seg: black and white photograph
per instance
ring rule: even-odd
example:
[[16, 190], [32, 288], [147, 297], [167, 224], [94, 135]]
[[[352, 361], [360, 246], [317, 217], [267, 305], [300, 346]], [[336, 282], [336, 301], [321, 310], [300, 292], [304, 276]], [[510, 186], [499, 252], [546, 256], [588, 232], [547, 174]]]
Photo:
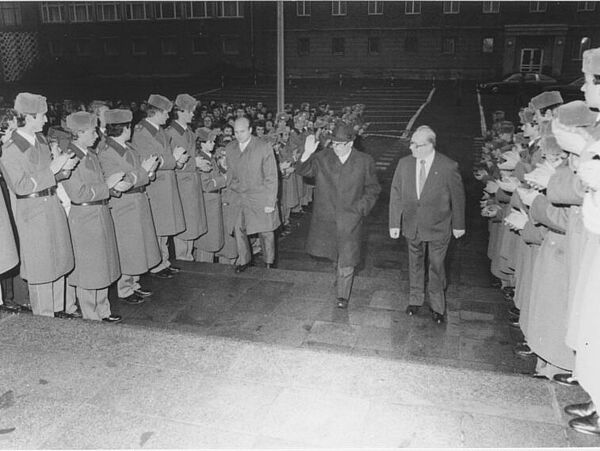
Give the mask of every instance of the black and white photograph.
[[344, 1], [340, 0], [190, 1], [0, 1], [0, 449], [187, 449], [600, 448], [600, 226], [600, 1]]

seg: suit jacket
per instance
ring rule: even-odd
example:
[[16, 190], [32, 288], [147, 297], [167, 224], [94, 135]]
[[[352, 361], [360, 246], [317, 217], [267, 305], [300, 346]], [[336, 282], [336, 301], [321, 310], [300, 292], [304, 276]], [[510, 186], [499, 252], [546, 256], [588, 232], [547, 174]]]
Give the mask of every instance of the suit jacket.
[[452, 229], [465, 230], [465, 194], [457, 163], [442, 154], [436, 152], [421, 195], [417, 198], [416, 183], [416, 168], [417, 160], [412, 155], [402, 158], [398, 163], [391, 186], [389, 216], [389, 228], [401, 228], [403, 236], [409, 239], [415, 239], [418, 235], [421, 240], [426, 241], [445, 239], [451, 234]]
[[[242, 153], [236, 140], [226, 146], [228, 200], [231, 208], [231, 219], [236, 220], [243, 211], [247, 233], [250, 234], [275, 230], [281, 224], [277, 204], [278, 182], [278, 171], [276, 159], [272, 148], [265, 140], [252, 136], [245, 149]], [[265, 213], [264, 208], [268, 206], [274, 208], [273, 212]], [[234, 223], [230, 222], [227, 229], [230, 234], [233, 230]]]

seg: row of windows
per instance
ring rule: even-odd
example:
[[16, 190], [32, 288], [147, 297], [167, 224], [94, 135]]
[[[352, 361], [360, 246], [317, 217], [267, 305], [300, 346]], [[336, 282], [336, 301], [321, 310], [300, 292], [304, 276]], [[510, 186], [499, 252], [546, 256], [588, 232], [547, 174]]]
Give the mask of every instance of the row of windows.
[[[347, 9], [348, 1], [335, 0], [331, 2], [331, 14], [334, 16], [343, 16], [347, 15]], [[384, 1], [367, 1], [367, 15], [383, 15], [384, 11]], [[442, 10], [444, 14], [460, 14], [460, 1], [442, 1]], [[482, 13], [489, 14], [499, 13], [501, 1], [482, 1]], [[311, 16], [311, 1], [296, 1], [296, 12], [297, 16]], [[405, 1], [405, 14], [410, 15], [417, 14], [421, 14], [421, 1]], [[529, 1], [529, 11], [533, 13], [542, 13], [547, 11], [548, 1]], [[577, 11], [594, 11], [596, 6], [594, 1], [579, 1], [577, 4]]]
[[194, 19], [202, 19], [215, 17], [222, 18], [239, 18], [243, 17], [242, 3], [237, 1], [219, 1], [215, 2], [199, 1], [179, 2], [175, 1], [161, 2], [146, 2], [141, 1], [128, 3], [118, 2], [41, 2], [41, 14], [42, 22], [47, 23], [79, 22], [104, 21], [137, 20], [159, 19], [163, 20], [187, 18]]
[[[583, 52], [592, 47], [592, 42], [590, 37], [583, 37], [579, 40], [573, 40], [571, 57], [576, 60], [581, 60]], [[445, 54], [456, 54], [457, 37], [447, 36], [441, 38], [440, 53]], [[367, 38], [366, 46], [367, 54], [372, 55], [380, 55], [382, 52], [382, 38], [375, 36]], [[331, 55], [344, 56], [346, 52], [346, 42], [344, 37], [335, 37], [331, 39]], [[311, 45], [310, 38], [304, 37], [297, 39], [297, 52], [298, 56], [309, 56], [311, 51]], [[418, 37], [408, 35], [404, 41], [404, 51], [411, 53], [417, 53], [419, 50], [419, 42]], [[481, 52], [485, 54], [492, 54], [494, 51], [494, 37], [483, 37], [481, 43]]]
[[[149, 38], [145, 37], [134, 37], [128, 42], [119, 37], [107, 37], [99, 39], [99, 48], [91, 38], [81, 38], [70, 40], [68, 49], [66, 42], [61, 40], [48, 40], [48, 49], [51, 56], [60, 57], [74, 52], [75, 55], [84, 57], [95, 55], [99, 52], [103, 56], [113, 57], [125, 54], [137, 56], [142, 56], [156, 53]], [[209, 54], [209, 48], [215, 48], [214, 42], [210, 42], [206, 36], [194, 36], [186, 40], [182, 49], [182, 40], [175, 36], [167, 36], [159, 38], [160, 55], [178, 55], [180, 50], [189, 51], [193, 54]], [[221, 52], [225, 55], [240, 55], [240, 39], [238, 35], [220, 36], [220, 44]]]
[[[380, 37], [368, 37], [366, 44], [367, 55], [380, 55], [382, 52], [382, 41]], [[346, 52], [346, 41], [344, 37], [335, 37], [331, 39], [331, 55], [344, 56]], [[455, 54], [457, 37], [443, 37], [441, 40], [440, 53], [445, 54]], [[409, 53], [418, 53], [419, 49], [419, 41], [417, 36], [407, 36], [404, 41], [404, 50]], [[310, 42], [310, 38], [299, 38], [297, 41], [297, 54], [300, 56], [309, 56], [311, 48]], [[494, 37], [486, 37], [482, 39], [482, 53], [494, 53]]]

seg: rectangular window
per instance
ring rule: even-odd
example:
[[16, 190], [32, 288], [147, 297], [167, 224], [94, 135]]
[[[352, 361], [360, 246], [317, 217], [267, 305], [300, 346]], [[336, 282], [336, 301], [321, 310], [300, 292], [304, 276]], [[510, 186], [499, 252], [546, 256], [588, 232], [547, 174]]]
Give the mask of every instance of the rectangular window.
[[335, 55], [344, 55], [345, 53], [345, 38], [341, 38], [337, 37], [339, 38], [332, 38], [332, 54]]
[[583, 37], [580, 39], [574, 41], [573, 49], [572, 54], [572, 58], [575, 60], [582, 60], [583, 52], [591, 48], [592, 44], [590, 37]]
[[587, 11], [595, 11], [596, 2], [592, 1], [578, 1], [577, 10], [578, 11], [582, 12]]
[[15, 2], [0, 2], [0, 26], [14, 26], [21, 25], [22, 21], [21, 12], [21, 7], [19, 3]]
[[499, 13], [500, 7], [500, 1], [484, 1], [483, 4], [483, 13], [488, 14], [495, 14]]
[[204, 36], [194, 36], [192, 42], [192, 53], [195, 54], [207, 54], [208, 52], [208, 41], [206, 37]]
[[444, 1], [443, 4], [443, 13], [446, 14], [459, 14], [460, 10], [460, 5], [459, 1]]
[[49, 42], [48, 40], [48, 47], [50, 55], [54, 56], [55, 57], [59, 57], [63, 55], [64, 51], [64, 49], [61, 41], [54, 40], [50, 40]]
[[380, 37], [369, 37], [368, 40], [368, 53], [371, 55], [379, 55], [381, 50], [381, 41]]
[[405, 42], [404, 47], [406, 52], [411, 53], [417, 53], [418, 51], [418, 38], [415, 36], [408, 36], [405, 38]]
[[189, 18], [210, 18], [208, 6], [208, 2], [204, 1], [193, 1], [189, 3]]
[[345, 1], [333, 1], [331, 2], [332, 6], [332, 16], [343, 16], [347, 15], [347, 2]]
[[383, 13], [383, 1], [368, 1], [368, 15], [382, 15]]
[[149, 13], [148, 15], [149, 10], [148, 5], [144, 2], [135, 2], [126, 4], [126, 16], [127, 20], [145, 20], [149, 19]]
[[121, 20], [121, 7], [120, 3], [116, 2], [101, 2], [97, 4], [97, 17], [99, 21], [117, 21]]
[[112, 37], [108, 38], [103, 38], [103, 49], [104, 55], [109, 56], [116, 56], [120, 55], [121, 47], [121, 42], [120, 38], [116, 37]]
[[41, 2], [42, 16], [42, 22], [47, 23], [58, 23], [65, 22], [65, 13], [63, 4], [59, 2]]
[[311, 14], [311, 5], [310, 1], [297, 1], [296, 4], [296, 12], [297, 16], [310, 16]]
[[70, 13], [72, 23], [73, 22], [90, 22], [92, 19], [92, 11], [93, 5], [90, 3], [84, 3], [78, 2], [80, 3], [69, 3]]
[[406, 1], [405, 4], [405, 14], [409, 15], [420, 14], [421, 14], [421, 2], [419, 1]]
[[224, 36], [222, 39], [222, 44], [223, 54], [228, 55], [240, 55], [240, 40], [238, 36]]
[[175, 36], [171, 36], [167, 37], [161, 38], [161, 53], [164, 55], [176, 55], [178, 52], [177, 40]]
[[90, 56], [92, 53], [91, 44], [91, 40], [89, 39], [76, 39], [75, 42], [75, 50], [77, 55], [80, 56]]
[[148, 40], [145, 38], [133, 38], [132, 41], [132, 55], [147, 55], [148, 53]]
[[237, 18], [242, 17], [241, 10], [241, 6], [239, 1], [221, 1], [216, 3], [217, 7], [217, 16], [221, 18]]
[[454, 54], [455, 52], [455, 38], [451, 37], [449, 38], [443, 38], [442, 41], [442, 53], [445, 54]]
[[533, 13], [547, 12], [547, 2], [545, 1], [530, 1], [529, 4], [529, 11]]
[[482, 52], [485, 53], [493, 53], [494, 49], [494, 38], [490, 37], [486, 38], [484, 38], [482, 42]]
[[175, 19], [180, 17], [179, 10], [179, 6], [178, 2], [156, 2], [155, 5], [155, 17], [158, 19]]
[[297, 52], [299, 56], [308, 56], [310, 53], [310, 39], [308, 38], [299, 38], [297, 42]]

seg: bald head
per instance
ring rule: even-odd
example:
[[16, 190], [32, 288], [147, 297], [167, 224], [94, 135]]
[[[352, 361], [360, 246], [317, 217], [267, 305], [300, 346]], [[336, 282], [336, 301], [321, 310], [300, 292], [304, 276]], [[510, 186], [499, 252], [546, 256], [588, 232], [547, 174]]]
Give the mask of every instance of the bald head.
[[242, 117], [235, 120], [234, 125], [234, 132], [235, 136], [239, 143], [246, 143], [251, 137], [252, 128], [250, 127], [250, 123], [249, 119], [245, 117]]

